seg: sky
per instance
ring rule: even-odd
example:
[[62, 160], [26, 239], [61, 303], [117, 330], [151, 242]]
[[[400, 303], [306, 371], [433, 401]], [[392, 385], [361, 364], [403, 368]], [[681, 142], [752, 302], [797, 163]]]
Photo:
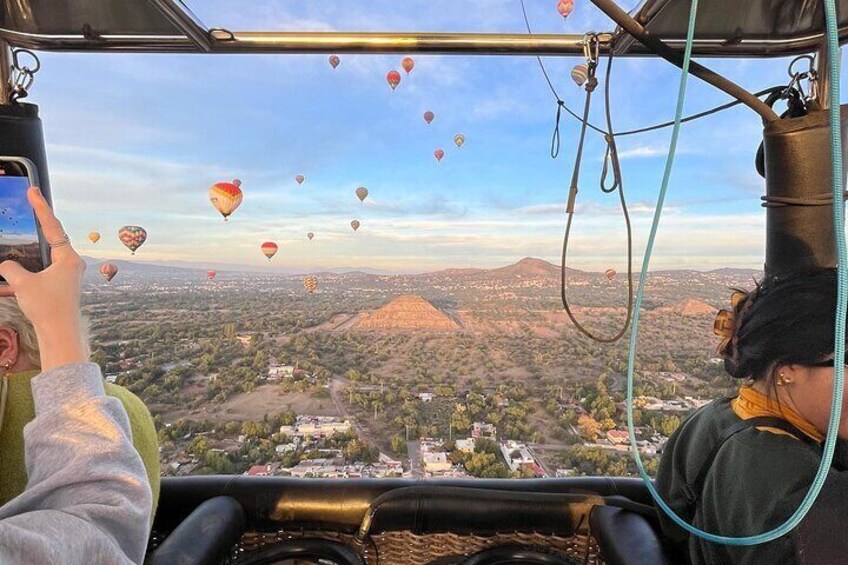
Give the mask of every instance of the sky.
[[[84, 54], [45, 53], [29, 100], [41, 106], [56, 210], [81, 253], [100, 259], [131, 259], [116, 237], [121, 225], [143, 225], [150, 235], [133, 260], [174, 260], [304, 269], [342, 267], [414, 272], [451, 267], [494, 267], [532, 256], [558, 262], [565, 220], [564, 210], [578, 136], [578, 122], [563, 116], [559, 158], [550, 158], [550, 142], [556, 106], [534, 58], [501, 56], [415, 56], [415, 69], [407, 76], [400, 68], [401, 55], [341, 55], [341, 64], [333, 71], [325, 56], [242, 55]], [[759, 117], [740, 107], [684, 126], [652, 266], [658, 269], [738, 267], [760, 268], [764, 251], [764, 211], [758, 204], [765, 185], [752, 166], [761, 133]], [[519, 0], [373, 0], [358, 2], [191, 0], [187, 3], [207, 26], [243, 30], [304, 30], [525, 32]], [[602, 194], [597, 185], [605, 148], [601, 138], [591, 134], [586, 146], [570, 254], [570, 267], [592, 270], [626, 269], [625, 231], [616, 196]], [[621, 59], [614, 61], [611, 94], [615, 129], [623, 130], [672, 119], [680, 71], [662, 61], [647, 58]], [[625, 191], [633, 219], [635, 256], [642, 257], [672, 132], [668, 129], [619, 140]], [[533, 31], [577, 33], [614, 28], [605, 16], [584, 0], [564, 23], [551, 0], [526, 0]], [[787, 59], [711, 60], [704, 62], [752, 91], [787, 82]], [[210, 184], [241, 178], [245, 201], [226, 224], [207, 200]], [[583, 92], [571, 81], [570, 70], [579, 58], [545, 58], [559, 95], [575, 110], [583, 104]], [[687, 89], [687, 114], [729, 101], [724, 94], [692, 78]], [[281, 246], [270, 265], [258, 247], [268, 239]], [[396, 91], [389, 89], [384, 74], [396, 68], [404, 75]], [[603, 124], [602, 95], [596, 96], [591, 121]], [[362, 205], [353, 193], [358, 186], [367, 186], [371, 195]], [[104, 237], [94, 246], [84, 236], [94, 229]], [[466, 144], [458, 150], [451, 139], [461, 131]], [[436, 119], [428, 127], [421, 115], [433, 110]], [[438, 146], [447, 153], [440, 163], [432, 155]], [[348, 225], [354, 218], [363, 224], [355, 234]], [[296, 173], [307, 177], [302, 187], [293, 181]]]

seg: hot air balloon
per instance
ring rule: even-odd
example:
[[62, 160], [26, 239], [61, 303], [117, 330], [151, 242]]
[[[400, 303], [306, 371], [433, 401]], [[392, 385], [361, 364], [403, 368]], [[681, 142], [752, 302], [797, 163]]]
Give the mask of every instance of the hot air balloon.
[[433, 112], [431, 111], [426, 111], [423, 116], [424, 120], [427, 124], [429, 124], [433, 121], [434, 117], [435, 117]]
[[215, 270], [208, 270], [207, 273], [208, 279], [211, 280], [215, 278], [216, 274], [217, 274]]
[[583, 86], [588, 79], [588, 68], [586, 64], [582, 63], [575, 65], [571, 71], [571, 76], [574, 82], [579, 86]]
[[366, 187], [362, 186], [358, 188], [357, 188], [355, 192], [357, 197], [359, 198], [361, 202], [365, 202], [364, 201], [367, 197], [369, 193], [368, 189]]
[[234, 179], [231, 183], [225, 182], [220, 182], [213, 185], [209, 191], [209, 197], [212, 204], [222, 215], [227, 222], [229, 216], [236, 210], [241, 203], [243, 198], [243, 193], [240, 188], [241, 182], [239, 179]]
[[353, 220], [350, 225], [354, 231], [357, 231], [359, 228], [361, 224], [360, 223], [358, 220]]
[[298, 185], [301, 185], [305, 180], [305, 179], [304, 175], [300, 174], [299, 174], [295, 176], [295, 179]]
[[117, 266], [111, 263], [103, 263], [100, 268], [100, 273], [109, 283], [118, 272]]
[[270, 260], [278, 251], [278, 245], [271, 241], [262, 243], [261, 248], [262, 253]]
[[567, 18], [570, 14], [574, 8], [574, 4], [573, 0], [559, 0], [557, 6], [557, 10], [563, 18]]
[[402, 66], [406, 73], [408, 74], [413, 70], [414, 66], [414, 60], [410, 57], [405, 57], [402, 61]]
[[439, 148], [434, 151], [434, 155], [436, 159], [436, 160], [440, 162], [442, 158], [443, 158], [445, 153], [444, 152], [441, 148]]
[[458, 148], [462, 147], [462, 146], [465, 142], [465, 136], [462, 134], [456, 134], [454, 137], [454, 142]]
[[146, 241], [148, 235], [145, 229], [139, 226], [124, 226], [119, 231], [118, 236], [120, 240], [131, 252], [134, 256], [135, 251]]
[[307, 234], [307, 238], [311, 241], [314, 237], [315, 234], [312, 232], [308, 232]]
[[401, 81], [401, 76], [399, 72], [395, 70], [391, 70], [393, 71], [388, 72], [386, 76], [387, 81], [394, 91]]
[[605, 270], [605, 274], [609, 281], [611, 281], [615, 278], [617, 273], [614, 269], [610, 268]]
[[314, 276], [307, 276], [304, 280], [303, 284], [308, 293], [312, 294], [316, 291], [318, 284], [318, 279]]
[[332, 67], [334, 70], [340, 63], [340, 58], [336, 55], [331, 55], [328, 59], [329, 63]]
[[88, 237], [92, 243], [96, 243], [100, 240], [101, 236], [100, 232], [93, 231], [88, 234]]

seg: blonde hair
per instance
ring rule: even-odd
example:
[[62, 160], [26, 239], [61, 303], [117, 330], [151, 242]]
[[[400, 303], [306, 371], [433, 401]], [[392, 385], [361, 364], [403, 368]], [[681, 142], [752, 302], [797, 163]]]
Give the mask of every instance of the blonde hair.
[[[20, 352], [36, 367], [41, 368], [40, 353], [35, 329], [30, 321], [21, 310], [16, 299], [9, 297], [0, 297], [0, 327], [4, 326], [13, 329], [18, 335]], [[89, 341], [86, 320], [83, 320], [82, 328], [83, 340], [87, 350]], [[90, 351], [85, 352], [90, 356]]]

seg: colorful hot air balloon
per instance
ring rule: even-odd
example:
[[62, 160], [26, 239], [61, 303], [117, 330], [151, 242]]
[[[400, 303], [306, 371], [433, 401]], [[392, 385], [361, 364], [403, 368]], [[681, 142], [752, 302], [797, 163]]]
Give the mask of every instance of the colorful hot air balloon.
[[439, 148], [434, 151], [434, 155], [436, 159], [436, 160], [440, 162], [442, 158], [443, 158], [445, 153], [444, 152], [441, 148]]
[[340, 63], [340, 58], [336, 55], [331, 55], [328, 59], [329, 63], [332, 67], [333, 69], [337, 68]]
[[131, 252], [134, 256], [135, 251], [146, 241], [148, 235], [145, 229], [139, 226], [124, 226], [119, 231], [118, 236], [120, 240]]
[[301, 174], [299, 174], [295, 176], [295, 180], [299, 186], [300, 185], [305, 181], [305, 176]]
[[617, 273], [614, 269], [610, 268], [605, 270], [605, 274], [609, 281], [611, 281], [615, 278]]
[[388, 72], [386, 76], [387, 81], [394, 91], [401, 81], [401, 76], [399, 72], [395, 70], [391, 70], [393, 71]]
[[240, 187], [241, 181], [235, 178], [231, 183], [227, 182], [220, 182], [213, 185], [209, 191], [209, 197], [212, 204], [222, 215], [226, 222], [229, 216], [236, 210], [241, 203], [243, 198], [243, 193]]
[[101, 239], [101, 235], [99, 232], [93, 231], [88, 234], [88, 237], [92, 243], [96, 243]]
[[208, 270], [207, 273], [208, 279], [211, 280], [215, 278], [216, 274], [217, 274], [215, 270]]
[[588, 68], [586, 64], [582, 63], [575, 65], [571, 71], [571, 76], [573, 80], [577, 85], [582, 87], [588, 79]]
[[358, 220], [353, 220], [350, 225], [354, 231], [357, 231], [359, 228], [361, 224], [360, 223]]
[[365, 202], [364, 201], [367, 197], [369, 193], [368, 189], [366, 187], [362, 186], [358, 188], [357, 188], [355, 192], [357, 197], [359, 198], [361, 202]]
[[308, 232], [307, 234], [307, 238], [311, 241], [314, 237], [315, 234], [312, 232]]
[[402, 66], [406, 73], [408, 74], [413, 70], [414, 66], [414, 60], [410, 57], [405, 57], [402, 61]]
[[434, 119], [434, 113], [431, 111], [426, 111], [423, 116], [424, 120], [427, 124], [430, 124]]
[[117, 266], [111, 263], [103, 263], [100, 268], [100, 273], [109, 283], [118, 272]]
[[304, 287], [310, 294], [314, 293], [318, 286], [318, 279], [314, 276], [308, 276], [303, 280]]
[[574, 4], [573, 0], [559, 0], [557, 6], [557, 10], [563, 18], [567, 18], [570, 14], [574, 8]]
[[454, 142], [458, 148], [461, 148], [462, 146], [465, 142], [465, 136], [462, 134], [456, 134], [454, 137]]
[[278, 244], [269, 241], [262, 243], [261, 248], [262, 253], [270, 260], [278, 251]]

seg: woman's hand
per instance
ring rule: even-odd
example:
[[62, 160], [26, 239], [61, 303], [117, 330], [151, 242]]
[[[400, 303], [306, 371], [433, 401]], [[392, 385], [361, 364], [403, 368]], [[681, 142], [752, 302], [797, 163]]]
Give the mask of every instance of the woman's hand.
[[[32, 273], [14, 261], [8, 260], [0, 263], [0, 274], [7, 282], [9, 286], [0, 286], [0, 296], [14, 296], [23, 312], [33, 324], [38, 338], [42, 367], [44, 371], [65, 364], [87, 361], [87, 348], [84, 343], [80, 309], [81, 281], [85, 270], [84, 262], [69, 243], [51, 248], [51, 265], [39, 273]], [[47, 242], [60, 243], [66, 236], [62, 226], [38, 188], [30, 187], [27, 194]]]

